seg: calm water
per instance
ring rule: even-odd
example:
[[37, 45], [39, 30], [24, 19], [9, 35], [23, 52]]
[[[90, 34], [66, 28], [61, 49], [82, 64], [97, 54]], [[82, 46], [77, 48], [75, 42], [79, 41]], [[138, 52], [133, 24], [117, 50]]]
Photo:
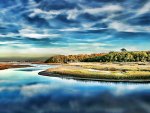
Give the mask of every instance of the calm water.
[[115, 83], [93, 82], [86, 82], [82, 81], [70, 80], [60, 78], [52, 77], [46, 77], [38, 75], [40, 71], [51, 67], [52, 68], [56, 66], [38, 65], [33, 65], [37, 67], [33, 67], [16, 69], [12, 69], [4, 70], [0, 71], [0, 113], [150, 113], [150, 84], [143, 84]]

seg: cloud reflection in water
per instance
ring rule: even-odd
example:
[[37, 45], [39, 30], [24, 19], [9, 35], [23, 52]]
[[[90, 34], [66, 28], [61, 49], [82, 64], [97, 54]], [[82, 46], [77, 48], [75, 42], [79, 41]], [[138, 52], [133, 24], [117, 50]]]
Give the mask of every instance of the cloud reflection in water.
[[[83, 113], [139, 113], [149, 113], [150, 109], [150, 84], [143, 84], [115, 83], [93, 82], [87, 82], [57, 78], [53, 77], [52, 78], [48, 77], [44, 77], [36, 75], [38, 71], [24, 71], [16, 69], [7, 70], [7, 74], [1, 76], [0, 85], [0, 113]], [[11, 74], [10, 76], [11, 72], [17, 73], [10, 79]], [[5, 72], [0, 72], [1, 74]]]

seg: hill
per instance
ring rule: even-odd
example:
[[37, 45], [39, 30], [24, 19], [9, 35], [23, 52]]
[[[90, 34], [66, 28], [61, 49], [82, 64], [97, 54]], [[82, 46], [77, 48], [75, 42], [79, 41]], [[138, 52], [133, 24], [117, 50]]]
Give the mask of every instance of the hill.
[[105, 53], [100, 53], [96, 54], [89, 54], [91, 55], [86, 54], [72, 55], [64, 56], [66, 55], [58, 55], [50, 57], [49, 59], [44, 62], [47, 63], [60, 63], [75, 62], [81, 62], [85, 60], [85, 59], [99, 57], [105, 55]]
[[88, 55], [88, 54], [70, 55], [67, 56], [63, 55], [58, 55], [50, 57], [49, 59], [44, 62], [47, 63], [59, 63], [76, 62], [149, 62], [150, 60], [150, 51], [123, 51], [121, 52], [114, 52], [104, 53], [92, 54]]

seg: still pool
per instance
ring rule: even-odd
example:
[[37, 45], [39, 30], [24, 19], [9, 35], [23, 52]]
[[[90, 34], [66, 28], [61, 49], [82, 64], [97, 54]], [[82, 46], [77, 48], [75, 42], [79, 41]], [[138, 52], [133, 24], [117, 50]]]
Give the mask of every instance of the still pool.
[[83, 81], [79, 81], [71, 79], [60, 78], [54, 77], [49, 77], [38, 75], [38, 71], [39, 72], [48, 68], [53, 68], [57, 66], [51, 65], [34, 65], [34, 67], [21, 68], [2, 70], [0, 72], [0, 113], [150, 113], [150, 84], [146, 83], [147, 84], [129, 83], [115, 83], [107, 82]]

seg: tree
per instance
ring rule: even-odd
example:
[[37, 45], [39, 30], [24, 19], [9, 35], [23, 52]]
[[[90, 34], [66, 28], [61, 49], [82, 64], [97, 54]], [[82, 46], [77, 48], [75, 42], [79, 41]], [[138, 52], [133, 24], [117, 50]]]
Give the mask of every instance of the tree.
[[110, 52], [106, 54], [99, 53], [97, 54], [91, 54], [87, 55], [89, 54], [72, 55], [64, 56], [66, 55], [59, 55], [51, 57], [47, 60], [44, 62], [49, 63], [59, 63], [76, 62], [144, 62], [149, 61], [150, 63], [150, 51], [127, 51], [123, 47], [122, 51], [125, 51], [127, 52]]
[[127, 50], [124, 48], [121, 49], [122, 52], [126, 52]]

